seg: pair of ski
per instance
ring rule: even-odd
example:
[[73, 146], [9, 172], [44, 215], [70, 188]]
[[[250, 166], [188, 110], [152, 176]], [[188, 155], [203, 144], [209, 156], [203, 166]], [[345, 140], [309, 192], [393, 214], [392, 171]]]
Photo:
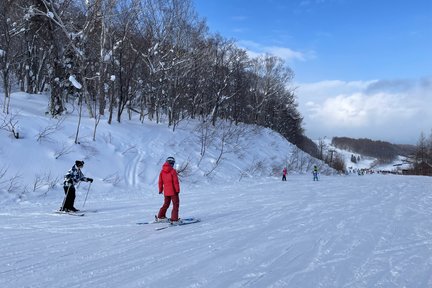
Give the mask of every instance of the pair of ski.
[[90, 212], [94, 213], [98, 211], [96, 210], [80, 210], [76, 212], [69, 211], [65, 211], [57, 210], [58, 211], [54, 211], [54, 213], [59, 214], [64, 214], [74, 216], [81, 216], [79, 217], [85, 216], [85, 213]]
[[140, 222], [136, 223], [139, 225], [154, 224], [165, 224], [167, 225], [155, 228], [156, 231], [158, 231], [166, 229], [170, 227], [180, 226], [187, 225], [199, 222], [202, 221], [198, 218], [192, 217], [188, 218], [183, 218], [178, 221], [179, 222], [170, 223], [168, 219], [165, 223], [165, 221], [155, 221], [157, 220], [150, 222]]

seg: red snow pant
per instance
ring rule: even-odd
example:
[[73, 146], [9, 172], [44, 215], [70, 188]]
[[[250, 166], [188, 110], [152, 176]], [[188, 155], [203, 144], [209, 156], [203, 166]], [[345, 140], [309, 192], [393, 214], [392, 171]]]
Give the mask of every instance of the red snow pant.
[[180, 202], [178, 193], [176, 193], [172, 196], [164, 196], [164, 203], [162, 207], [160, 209], [158, 214], [158, 218], [166, 218], [166, 212], [170, 205], [170, 204], [172, 200], [173, 206], [173, 208], [171, 214], [171, 221], [178, 221], [179, 217], [178, 218], [179, 210], [179, 202]]

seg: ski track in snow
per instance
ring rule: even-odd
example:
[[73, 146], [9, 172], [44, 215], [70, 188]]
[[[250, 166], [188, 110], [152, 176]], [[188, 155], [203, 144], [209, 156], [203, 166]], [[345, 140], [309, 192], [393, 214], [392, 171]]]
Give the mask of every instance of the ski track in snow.
[[[124, 179], [127, 179], [127, 186], [138, 191], [144, 189], [141, 184], [155, 181], [154, 177], [156, 169], [160, 169], [160, 167], [154, 167], [147, 163], [156, 163], [162, 159], [153, 159], [153, 155], [148, 154], [146, 150], [153, 151], [165, 150], [165, 146], [168, 141], [167, 139], [163, 139], [160, 133], [153, 133], [151, 138], [149, 138], [144, 131], [143, 136], [138, 138], [138, 142], [131, 142], [122, 154], [124, 154], [126, 163], [125, 166], [126, 168], [124, 172]], [[153, 175], [153, 179], [150, 175]], [[158, 189], [154, 189], [155, 192]]]
[[[73, 217], [50, 213], [53, 203], [45, 203], [42, 198], [36, 203], [24, 203], [18, 206], [0, 210], [0, 226], [1, 234], [0, 287], [222, 287], [421, 287], [432, 287], [432, 202], [430, 178], [383, 176], [322, 177], [321, 181], [315, 183], [309, 176], [289, 176], [287, 182], [271, 179], [246, 179], [237, 183], [218, 185], [182, 186], [180, 215], [184, 217], [200, 217], [203, 222], [159, 231], [153, 230], [161, 224], [135, 225], [137, 221], [151, 220], [163, 200], [147, 195], [117, 195], [113, 200], [94, 195], [86, 206], [97, 209], [98, 213], [87, 213], [85, 217]], [[138, 152], [131, 162], [126, 175], [137, 173], [142, 154]], [[130, 179], [129, 184], [137, 184], [138, 180]]]
[[131, 152], [130, 155], [128, 162], [125, 166], [126, 167], [125, 172], [125, 179], [129, 179], [127, 184], [132, 187], [136, 187], [139, 181], [140, 169], [140, 164], [143, 158], [142, 152], [139, 148], [133, 147]]

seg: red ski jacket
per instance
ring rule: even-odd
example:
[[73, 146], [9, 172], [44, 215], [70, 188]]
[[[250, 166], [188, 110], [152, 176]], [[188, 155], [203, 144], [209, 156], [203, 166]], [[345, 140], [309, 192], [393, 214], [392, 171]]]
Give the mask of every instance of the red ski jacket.
[[168, 163], [167, 162], [163, 164], [161, 172], [160, 172], [158, 184], [159, 184], [159, 192], [164, 192], [164, 196], [172, 196], [176, 193], [180, 193], [180, 187], [178, 178], [176, 170]]

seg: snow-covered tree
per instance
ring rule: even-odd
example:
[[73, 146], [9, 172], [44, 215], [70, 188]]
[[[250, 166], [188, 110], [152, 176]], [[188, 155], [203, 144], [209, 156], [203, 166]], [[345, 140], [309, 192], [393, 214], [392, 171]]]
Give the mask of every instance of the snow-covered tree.
[[2, 78], [4, 94], [5, 96], [3, 104], [3, 112], [9, 115], [9, 110], [11, 93], [11, 89], [13, 73], [13, 67], [19, 63], [20, 50], [19, 49], [19, 43], [24, 31], [22, 20], [23, 15], [22, 10], [18, 9], [20, 1], [2, 0], [0, 3], [0, 70]]

